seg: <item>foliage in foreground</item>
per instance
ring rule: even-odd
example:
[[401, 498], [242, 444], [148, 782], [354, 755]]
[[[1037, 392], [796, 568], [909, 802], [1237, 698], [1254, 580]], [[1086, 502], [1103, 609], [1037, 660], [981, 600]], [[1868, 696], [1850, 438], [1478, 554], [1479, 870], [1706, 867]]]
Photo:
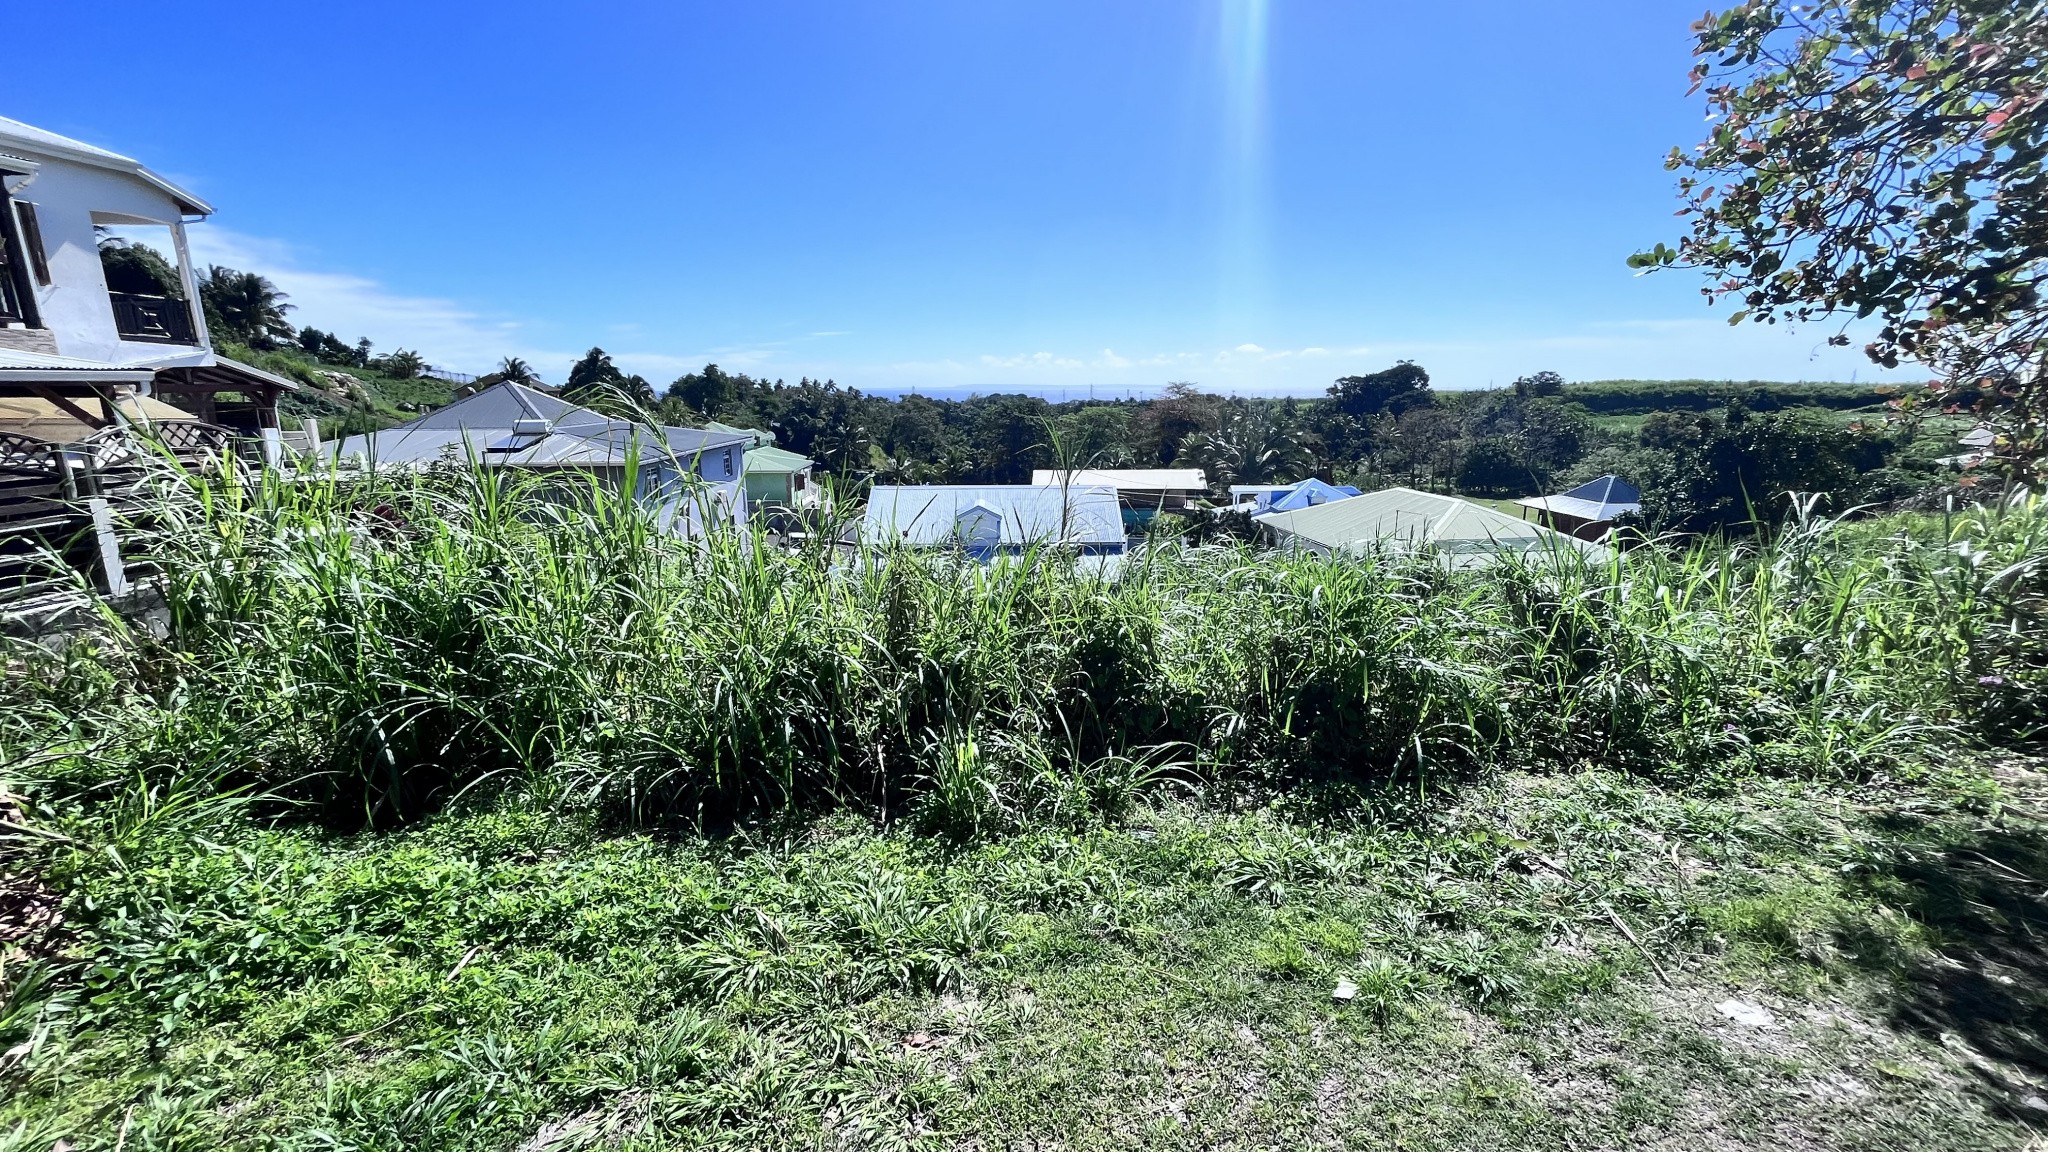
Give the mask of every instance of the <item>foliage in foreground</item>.
[[[606, 835], [517, 798], [401, 831], [336, 838], [247, 819], [218, 805], [64, 825], [43, 877], [66, 892], [65, 960], [10, 969], [0, 1147], [402, 1149], [1031, 1147], [1361, 1146], [1583, 1148], [1676, 1142], [1686, 1147], [1995, 1148], [2020, 1140], [2029, 1078], [2045, 1069], [2042, 914], [2019, 873], [2048, 865], [2038, 825], [2011, 828], [1986, 788], [1819, 787], [1762, 780], [1674, 794], [1617, 774], [1589, 773], [1366, 809], [1327, 824], [1279, 808], [1235, 813], [1172, 804], [1112, 825], [1040, 828], [963, 848], [850, 819], [760, 827], [722, 841]], [[1730, 996], [1770, 1006], [1769, 1030], [1733, 1025], [1712, 1006]], [[1339, 978], [1359, 989], [1348, 1005], [1329, 998]]]
[[397, 479], [277, 478], [241, 485], [181, 474], [155, 510], [153, 552], [166, 577], [168, 638], [118, 623], [9, 679], [0, 750], [25, 775], [77, 787], [193, 769], [310, 804], [340, 823], [409, 820], [469, 790], [517, 785], [553, 803], [634, 821], [724, 822], [747, 812], [850, 802], [957, 833], [1011, 824], [1023, 812], [1112, 806], [1159, 779], [1210, 782], [1430, 780], [1480, 764], [1606, 762], [1687, 773], [1732, 764], [1852, 773], [1917, 731], [2036, 733], [2048, 675], [2041, 620], [2048, 510], [2031, 498], [1912, 531], [1797, 520], [1766, 549], [1639, 550], [1604, 566], [1548, 558], [1453, 574], [1431, 558], [1336, 560], [1219, 548], [1157, 549], [1134, 556], [1115, 579], [1089, 576], [1052, 553], [982, 567], [945, 555], [801, 555], [726, 536], [701, 545], [665, 537], [637, 505], [594, 490], [542, 499], [530, 484], [459, 473]]
[[[1731, 1060], [1617, 992], [1618, 982], [1695, 963], [1788, 981], [1887, 977], [1939, 961], [1941, 916], [1987, 906], [2028, 926], [2026, 905], [1974, 891], [1932, 911], [1909, 903], [1900, 879], [1922, 850], [1831, 824], [1840, 796], [1769, 781], [1919, 775], [1921, 743], [2025, 738], [2041, 716], [2043, 506], [2030, 501], [1935, 522], [1792, 523], [1767, 550], [1641, 551], [1604, 569], [1535, 564], [1453, 574], [1429, 558], [1336, 561], [1217, 548], [1155, 550], [1104, 580], [1047, 553], [983, 569], [947, 556], [789, 554], [750, 540], [672, 541], [629, 502], [455, 474], [372, 481], [267, 476], [253, 487], [182, 475], [153, 512], [170, 618], [166, 637], [115, 622], [57, 654], [19, 653], [0, 711], [10, 821], [7, 907], [41, 912], [5, 971], [0, 1148], [216, 1147], [922, 1146], [984, 1132], [1072, 1131], [1083, 1146], [1174, 1145], [1209, 1129], [1299, 1141], [1311, 1114], [1366, 1139], [1583, 1145], [1684, 1123], [1667, 1101], [1692, 1076], [1735, 1092], [1714, 1123], [1761, 1140], [1781, 1121]], [[1934, 1123], [1972, 1090], [1936, 1045], [1881, 1053], [1902, 1079], [1842, 1130], [1977, 1147], [2010, 1130], [1974, 1103], [1967, 1124]], [[1613, 1060], [1580, 1068], [1622, 1101], [1582, 1122], [1534, 1106], [1514, 1069], [1534, 1040], [1472, 1039], [1578, 1029], [1590, 1018]], [[1565, 769], [1596, 759], [1640, 774], [1572, 776], [1474, 808], [1455, 799], [1478, 767]], [[1411, 1107], [1348, 1109], [1346, 1081], [1393, 1074]], [[2038, 859], [1972, 840], [1991, 871], [2038, 868]], [[1723, 799], [1656, 799], [1640, 773], [1692, 786]], [[1356, 1009], [1331, 1016], [1327, 979], [1358, 986]], [[2028, 983], [2006, 991], [2008, 1022], [2039, 1006]], [[1744, 790], [1788, 807], [1759, 828]], [[1975, 1022], [2025, 1058], [2035, 1041]], [[1232, 810], [1280, 794], [1288, 811]]]
[[1696, 150], [1674, 149], [1666, 166], [1684, 172], [1679, 187], [1691, 228], [1675, 250], [1662, 244], [1630, 259], [1638, 267], [1692, 266], [1706, 272], [1708, 298], [1736, 297], [1742, 305], [1729, 322], [1832, 321], [1843, 325], [1829, 342], [1846, 346], [1850, 319], [1874, 318], [1881, 323], [1865, 351], [1872, 361], [1891, 368], [1908, 359], [1927, 364], [1960, 393], [1986, 388], [2004, 430], [2000, 451], [2010, 472], [2035, 483], [2048, 459], [2048, 357], [2048, 241], [2048, 4], [2038, 0], [1749, 0], [1696, 23], [1694, 86], [1705, 90], [1711, 128]]

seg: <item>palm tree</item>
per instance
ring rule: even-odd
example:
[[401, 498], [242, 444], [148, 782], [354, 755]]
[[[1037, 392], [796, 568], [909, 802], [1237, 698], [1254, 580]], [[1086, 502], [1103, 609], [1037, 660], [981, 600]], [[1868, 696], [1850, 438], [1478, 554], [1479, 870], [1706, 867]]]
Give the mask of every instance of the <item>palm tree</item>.
[[1312, 457], [1301, 432], [1282, 420], [1276, 420], [1267, 406], [1254, 404], [1232, 410], [1218, 429], [1193, 436], [1182, 444], [1181, 457], [1203, 467], [1215, 484], [1260, 484], [1300, 478], [1311, 467]]
[[507, 382], [531, 388], [541, 386], [542, 382], [536, 371], [531, 367], [529, 363], [518, 357], [507, 357], [502, 360], [497, 372], [491, 374], [500, 382]]
[[388, 375], [397, 379], [411, 379], [419, 376], [427, 366], [425, 359], [419, 353], [401, 348], [386, 356], [378, 358], [374, 365]]
[[635, 408], [643, 411], [654, 406], [658, 399], [650, 381], [637, 374], [630, 374], [617, 381], [614, 386], [625, 401]]
[[877, 483], [895, 485], [911, 485], [929, 482], [935, 474], [934, 466], [928, 463], [900, 456], [884, 456], [876, 466], [874, 472], [874, 479]]
[[269, 349], [276, 341], [292, 339], [294, 328], [284, 317], [294, 306], [284, 303], [288, 297], [264, 276], [211, 264], [199, 287], [202, 303], [208, 316], [232, 339], [258, 349]]
[[851, 476], [855, 470], [862, 469], [870, 463], [870, 441], [864, 429], [855, 423], [841, 419], [833, 421], [816, 435], [812, 448], [813, 454], [828, 471], [841, 476]]

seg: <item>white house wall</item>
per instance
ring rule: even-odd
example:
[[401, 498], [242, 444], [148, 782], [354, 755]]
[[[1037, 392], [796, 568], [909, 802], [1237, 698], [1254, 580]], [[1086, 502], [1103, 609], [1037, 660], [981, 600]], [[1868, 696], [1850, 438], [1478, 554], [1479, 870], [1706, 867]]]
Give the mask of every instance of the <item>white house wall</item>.
[[[33, 202], [53, 284], [34, 288], [42, 325], [54, 336], [58, 355], [114, 363], [189, 364], [211, 362], [204, 321], [195, 314], [196, 346], [129, 341], [119, 338], [94, 231], [94, 212], [172, 226], [182, 247], [181, 209], [169, 196], [136, 177], [58, 158], [30, 155], [40, 166], [32, 181], [14, 193], [14, 199]], [[188, 303], [197, 299], [191, 269], [185, 268]], [[167, 259], [179, 260], [179, 252], [164, 252]]]

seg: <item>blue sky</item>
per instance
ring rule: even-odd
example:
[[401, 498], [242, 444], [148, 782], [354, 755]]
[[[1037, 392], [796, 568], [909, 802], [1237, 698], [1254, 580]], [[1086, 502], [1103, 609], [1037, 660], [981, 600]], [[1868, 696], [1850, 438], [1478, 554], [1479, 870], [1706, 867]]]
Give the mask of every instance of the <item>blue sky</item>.
[[[296, 321], [420, 350], [438, 364], [478, 373], [508, 353], [532, 360], [551, 380], [592, 343], [660, 383], [707, 361], [771, 377], [825, 376], [871, 391], [974, 389], [1110, 396], [1186, 379], [1223, 391], [1315, 393], [1335, 377], [1414, 357], [1446, 387], [1482, 386], [1546, 367], [1573, 377], [1876, 378], [1858, 351], [1825, 348], [1825, 330], [1728, 329], [1687, 272], [1635, 277], [1623, 264], [1630, 251], [1676, 235], [1674, 178], [1661, 158], [1702, 134], [1704, 107], [1684, 94], [1694, 0], [1409, 4], [1295, 0], [974, 0], [968, 3], [632, 2], [287, 4], [189, 0], [169, 19], [161, 4], [75, 0], [11, 12], [10, 37], [45, 47], [10, 60], [0, 113], [136, 156], [212, 200], [219, 214], [193, 231], [199, 256], [265, 272], [292, 294]], [[147, 28], [147, 50], [108, 54]]]

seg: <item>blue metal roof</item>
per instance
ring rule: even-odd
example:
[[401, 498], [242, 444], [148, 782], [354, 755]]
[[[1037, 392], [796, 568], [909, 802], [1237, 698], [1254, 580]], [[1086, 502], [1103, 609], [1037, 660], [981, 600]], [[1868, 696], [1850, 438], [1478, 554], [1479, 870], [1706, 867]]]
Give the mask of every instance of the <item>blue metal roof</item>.
[[1301, 482], [1286, 492], [1274, 494], [1262, 511], [1293, 511], [1361, 495], [1360, 490], [1350, 486], [1333, 486], [1314, 477]]

